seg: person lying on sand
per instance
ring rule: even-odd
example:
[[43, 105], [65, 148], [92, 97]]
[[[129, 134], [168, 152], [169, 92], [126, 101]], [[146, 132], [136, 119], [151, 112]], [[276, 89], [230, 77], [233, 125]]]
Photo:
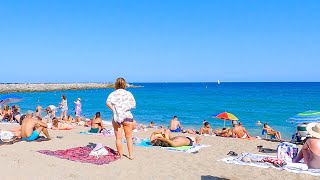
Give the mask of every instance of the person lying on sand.
[[150, 128], [154, 128], [155, 126], [155, 124], [152, 120], [148, 126], [146, 126], [142, 124], [138, 125], [143, 129]]
[[275, 135], [278, 140], [282, 140], [282, 137], [280, 132], [273, 130], [270, 126], [269, 127], [267, 123], [265, 123], [263, 129], [264, 130], [269, 134], [271, 135]]
[[201, 134], [193, 129], [185, 129], [187, 130], [183, 129], [182, 130], [181, 132], [183, 133], [192, 134]]
[[150, 138], [150, 141], [153, 146], [172, 147], [191, 146], [196, 145], [194, 144], [199, 144], [200, 140], [199, 136], [194, 139], [193, 137], [177, 136], [173, 137], [170, 130], [162, 128], [160, 130], [153, 132]]
[[229, 127], [227, 128], [222, 128], [222, 130], [220, 129], [215, 130], [212, 132], [218, 136], [223, 137], [232, 137], [232, 132], [230, 128]]
[[247, 139], [251, 139], [251, 138], [246, 130], [242, 125], [241, 123], [241, 125], [237, 125], [237, 124], [233, 122], [232, 137], [235, 138]]
[[53, 118], [52, 123], [53, 121], [51, 129], [56, 130], [68, 130], [72, 129], [72, 126], [69, 124], [63, 121], [58, 119], [59, 118]]
[[26, 116], [23, 121], [22, 123], [21, 130], [21, 135], [23, 140], [28, 141], [32, 141], [36, 140], [39, 136], [39, 135], [42, 131], [48, 139], [51, 139], [47, 129], [47, 124], [40, 121], [32, 118], [33, 117], [33, 113], [32, 111], [28, 111], [26, 114]]
[[178, 116], [173, 116], [175, 117], [171, 120], [170, 125], [170, 131], [173, 132], [181, 132], [182, 128], [180, 123], [177, 117]]
[[155, 141], [156, 141], [158, 137], [163, 137], [167, 139], [171, 139], [170, 138], [171, 133], [169, 129], [167, 129], [161, 128], [157, 130], [152, 133], [150, 137], [150, 141], [151, 143], [155, 143]]
[[175, 147], [188, 146], [192, 146], [200, 143], [200, 138], [198, 137], [195, 138], [186, 136], [176, 136], [169, 139], [167, 139], [163, 137], [158, 137], [157, 139], [153, 144], [153, 146], [170, 147]]
[[210, 126], [209, 122], [206, 121], [204, 124], [204, 127], [200, 128], [200, 132], [199, 130], [200, 134], [201, 135], [206, 134], [207, 135], [211, 135], [212, 133], [212, 128]]

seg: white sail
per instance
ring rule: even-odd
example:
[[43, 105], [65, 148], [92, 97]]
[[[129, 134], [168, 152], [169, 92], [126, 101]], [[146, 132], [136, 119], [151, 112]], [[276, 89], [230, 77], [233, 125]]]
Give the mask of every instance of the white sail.
[[218, 80], [217, 83], [220, 84], [220, 80]]

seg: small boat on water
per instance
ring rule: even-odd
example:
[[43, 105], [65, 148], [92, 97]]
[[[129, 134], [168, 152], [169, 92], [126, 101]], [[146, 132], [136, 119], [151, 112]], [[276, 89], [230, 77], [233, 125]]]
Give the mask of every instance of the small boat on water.
[[220, 84], [220, 80], [218, 80], [217, 82], [218, 86]]

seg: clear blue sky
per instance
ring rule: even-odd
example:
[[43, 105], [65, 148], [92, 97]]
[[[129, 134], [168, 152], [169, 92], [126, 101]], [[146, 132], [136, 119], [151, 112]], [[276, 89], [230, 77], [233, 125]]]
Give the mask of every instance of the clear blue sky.
[[109, 0], [89, 0], [85, 1], [77, 0], [37, 0], [20, 1], [11, 0], [0, 2], [0, 42], [1, 82], [109, 82], [121, 75], [131, 82], [176, 82], [215, 81], [219, 80], [224, 81], [320, 81], [320, 1], [272, 0], [255, 0], [249, 1], [241, 0], [193, 0], [144, 0], [131, 1]]

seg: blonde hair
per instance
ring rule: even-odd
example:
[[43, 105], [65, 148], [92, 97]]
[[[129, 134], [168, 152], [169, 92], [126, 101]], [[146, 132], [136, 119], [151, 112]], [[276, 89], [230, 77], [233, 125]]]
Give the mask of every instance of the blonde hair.
[[119, 79], [118, 77], [115, 83], [115, 89], [125, 89], [126, 87], [126, 83], [125, 79], [120, 77]]

